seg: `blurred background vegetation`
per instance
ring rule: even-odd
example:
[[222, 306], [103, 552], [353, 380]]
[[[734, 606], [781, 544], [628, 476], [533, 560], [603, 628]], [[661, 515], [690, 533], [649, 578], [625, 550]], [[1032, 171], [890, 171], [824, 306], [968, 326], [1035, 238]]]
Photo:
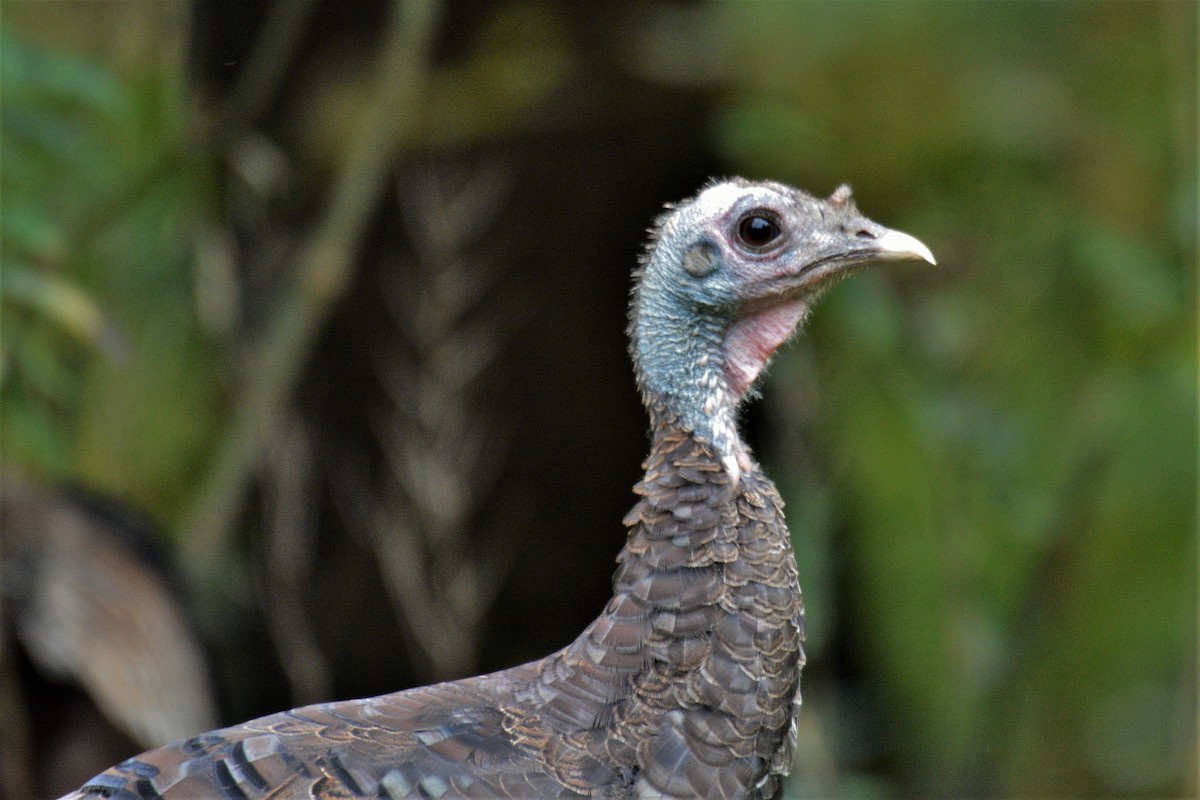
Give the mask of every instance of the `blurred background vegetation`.
[[[151, 523], [138, 536], [166, 552], [176, 598], [206, 656], [218, 719], [228, 722], [313, 700], [373, 694], [534, 658], [566, 643], [602, 606], [644, 445], [644, 424], [623, 350], [624, 295], [645, 227], [661, 203], [689, 195], [710, 175], [768, 176], [824, 194], [849, 181], [865, 214], [922, 238], [941, 262], [865, 274], [833, 291], [799, 342], [780, 355], [746, 426], [787, 502], [810, 619], [800, 744], [788, 797], [1196, 797], [1197, 787], [1197, 15], [1195, 3], [572, 3], [568, 2], [326, 3], [305, 0], [229, 3], [5, 3], [1, 8], [0, 426], [5, 484], [47, 487], [51, 504], [87, 495]], [[0, 597], [0, 697], [7, 796], [53, 795], [151, 742], [126, 722], [94, 718], [70, 733], [71, 670], [44, 670], [26, 614], [32, 592], [10, 497]], [[63, 742], [103, 739], [94, 763], [64, 765]]]

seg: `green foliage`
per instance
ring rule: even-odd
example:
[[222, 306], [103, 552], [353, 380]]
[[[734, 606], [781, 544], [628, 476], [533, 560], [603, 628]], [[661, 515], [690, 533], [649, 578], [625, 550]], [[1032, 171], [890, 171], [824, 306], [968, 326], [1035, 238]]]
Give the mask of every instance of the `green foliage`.
[[138, 503], [168, 517], [182, 498], [178, 495], [205, 439], [214, 408], [213, 378], [192, 305], [187, 233], [196, 183], [182, 152], [177, 78], [151, 70], [124, 80], [80, 58], [47, 50], [0, 28], [0, 70], [3, 98], [0, 188], [5, 202], [0, 229], [2, 329], [0, 349], [0, 387], [5, 463], [25, 472], [84, 481], [94, 486], [138, 498]]
[[79, 396], [78, 372], [73, 363], [87, 350], [113, 346], [114, 332], [94, 298], [70, 274], [71, 200], [81, 187], [95, 186], [95, 166], [105, 164], [103, 141], [93, 132], [118, 114], [125, 96], [114, 82], [76, 59], [48, 55], [0, 29], [0, 93], [3, 99], [0, 189], [5, 202], [0, 222], [2, 336], [0, 340], [0, 396], [4, 404], [3, 434], [8, 458], [31, 469], [63, 472], [69, 457], [65, 421]]

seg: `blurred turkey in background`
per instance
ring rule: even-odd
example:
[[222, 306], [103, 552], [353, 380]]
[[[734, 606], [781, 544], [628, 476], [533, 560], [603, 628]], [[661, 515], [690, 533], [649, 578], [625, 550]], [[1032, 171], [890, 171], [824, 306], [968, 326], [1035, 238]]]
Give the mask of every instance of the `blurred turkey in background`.
[[0, 703], [4, 733], [0, 769], [6, 796], [15, 797], [60, 793], [93, 773], [96, 759], [125, 757], [130, 748], [148, 748], [212, 728], [218, 718], [203, 653], [157, 544], [160, 536], [109, 503], [43, 490], [5, 474], [0, 493]]

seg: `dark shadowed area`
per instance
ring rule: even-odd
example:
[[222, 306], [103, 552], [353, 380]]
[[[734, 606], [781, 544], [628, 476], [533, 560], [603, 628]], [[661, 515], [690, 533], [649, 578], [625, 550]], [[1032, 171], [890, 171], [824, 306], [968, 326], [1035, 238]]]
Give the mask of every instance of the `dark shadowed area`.
[[1195, 797], [1197, 786], [1197, 11], [1194, 3], [791, 3], [355, 2], [244, 0], [233, 3], [7, 2], [0, 10], [0, 470], [0, 797], [56, 796], [117, 760], [169, 738], [318, 700], [364, 696], [513, 665], [560, 648], [602, 609], [648, 441], [624, 337], [630, 274], [661, 204], [690, 196], [711, 176], [771, 177], [825, 196], [846, 182], [866, 216], [921, 238], [940, 261], [875, 269], [832, 290], [797, 341], [778, 355], [743, 425], [786, 502], [809, 619], [799, 746], [786, 797]]

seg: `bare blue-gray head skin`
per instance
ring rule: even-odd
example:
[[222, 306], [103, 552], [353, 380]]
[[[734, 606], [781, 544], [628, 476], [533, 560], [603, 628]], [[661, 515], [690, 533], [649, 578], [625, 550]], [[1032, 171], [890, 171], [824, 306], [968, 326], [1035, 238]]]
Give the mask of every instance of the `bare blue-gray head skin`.
[[907, 260], [936, 261], [928, 248], [914, 237], [881, 226], [859, 214], [847, 186], [840, 187], [826, 200], [775, 182], [754, 182], [736, 178], [710, 184], [693, 198], [670, 208], [658, 219], [636, 283], [631, 307], [630, 342], [640, 390], [652, 416], [665, 407], [699, 438], [713, 445], [735, 479], [750, 463], [736, 429], [736, 411], [776, 349], [791, 337], [820, 293], [852, 272], [872, 263]]

